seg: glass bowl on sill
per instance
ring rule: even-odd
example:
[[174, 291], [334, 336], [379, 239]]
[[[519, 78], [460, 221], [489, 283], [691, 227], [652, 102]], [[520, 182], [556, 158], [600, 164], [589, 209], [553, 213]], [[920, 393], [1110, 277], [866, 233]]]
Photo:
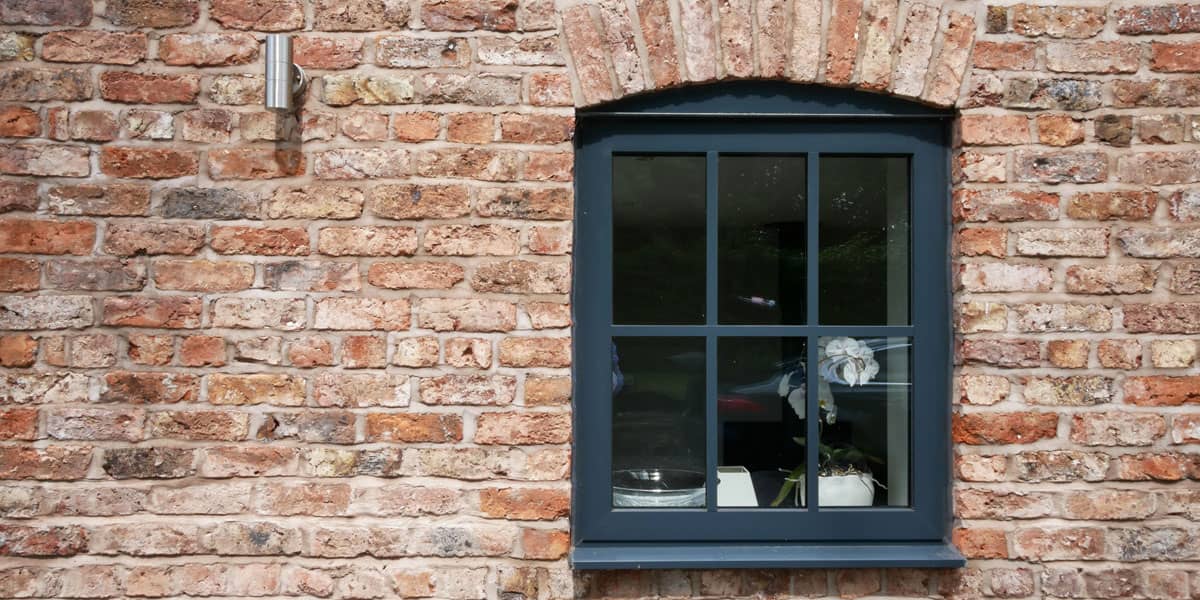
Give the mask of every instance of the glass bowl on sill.
[[629, 507], [649, 508], [658, 507], [703, 507], [705, 503], [705, 475], [701, 472], [683, 469], [657, 468], [634, 468], [613, 471], [613, 506], [618, 508]]

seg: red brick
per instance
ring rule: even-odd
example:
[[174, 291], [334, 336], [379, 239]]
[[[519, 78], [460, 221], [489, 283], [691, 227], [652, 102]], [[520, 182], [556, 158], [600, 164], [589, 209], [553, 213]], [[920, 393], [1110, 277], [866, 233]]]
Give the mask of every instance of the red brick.
[[1177, 4], [1165, 4], [1139, 6], [1135, 5], [1120, 8], [1115, 11], [1116, 28], [1118, 33], [1135, 35], [1144, 34], [1191, 33], [1200, 31], [1200, 5], [1183, 3]]
[[1154, 42], [1152, 46], [1152, 52], [1150, 65], [1152, 71], [1169, 72], [1200, 72], [1200, 60], [1197, 56], [1200, 51], [1200, 44], [1194, 43], [1170, 43]]
[[983, 255], [1001, 258], [1007, 255], [1007, 230], [998, 228], [991, 228], [975, 227], [961, 229], [957, 235], [957, 247], [960, 254], [966, 256], [979, 256]]
[[474, 441], [479, 444], [503, 445], [540, 444], [557, 444], [569, 442], [571, 438], [571, 426], [570, 415], [559, 413], [497, 413], [489, 412], [478, 416]]
[[574, 117], [554, 115], [533, 115], [509, 113], [500, 116], [500, 140], [513, 143], [548, 144], [559, 143], [568, 141], [572, 138], [574, 129]]
[[105, 253], [122, 256], [173, 254], [194, 254], [204, 245], [204, 227], [197, 225], [168, 224], [149, 221], [143, 222], [109, 223], [105, 236], [103, 247]]
[[47, 3], [40, 0], [15, 0], [0, 5], [0, 22], [7, 24], [40, 25], [61, 25], [82, 26], [87, 25], [91, 22], [93, 15], [93, 3], [89, 0], [67, 0], [59, 2]]
[[313, 25], [315, 30], [326, 31], [364, 31], [398, 29], [405, 26], [409, 18], [409, 3], [383, 3], [366, 0], [354, 0], [350, 2], [334, 0], [315, 0], [313, 8], [315, 20]]
[[459, 265], [451, 263], [423, 262], [408, 262], [400, 263], [378, 262], [371, 265], [367, 273], [368, 282], [373, 286], [390, 289], [448, 289], [464, 279], [464, 269]]
[[213, 179], [267, 179], [299, 176], [305, 174], [305, 158], [302, 152], [294, 150], [265, 150], [249, 148], [210, 150], [208, 154], [208, 167], [210, 175]]
[[1013, 145], [1026, 144], [1030, 142], [1030, 131], [1028, 118], [1022, 115], [982, 115], [968, 114], [962, 116], [959, 120], [960, 133], [963, 143], [969, 145]]
[[318, 250], [323, 254], [334, 256], [398, 256], [415, 254], [417, 247], [417, 238], [416, 229], [409, 227], [389, 227], [366, 226], [362, 227], [327, 227], [320, 230], [318, 236]]
[[1051, 413], [973, 413], [956, 415], [953, 424], [953, 436], [956, 443], [973, 444], [1017, 444], [1032, 443], [1042, 439], [1056, 437], [1058, 415]]
[[65, 480], [82, 479], [86, 474], [92, 457], [92, 449], [88, 447], [74, 446], [49, 446], [41, 448], [8, 446], [0, 448], [0, 480], [30, 479], [43, 481], [48, 480]]
[[447, 115], [447, 121], [446, 140], [453, 142], [476, 144], [484, 144], [495, 140], [495, 117], [490, 113], [469, 112]]
[[343, 368], [383, 368], [386, 364], [386, 340], [380, 337], [372, 336], [349, 336], [343, 339], [341, 354]]
[[992, 221], [1057, 220], [1059, 215], [1059, 205], [1060, 199], [1058, 194], [1032, 191], [997, 190], [957, 190], [954, 194], [954, 215], [958, 221]]
[[501, 365], [519, 367], [568, 367], [571, 363], [570, 338], [545, 338], [507, 337], [499, 342], [499, 361]]
[[557, 560], [566, 556], [571, 544], [569, 532], [557, 530], [524, 529], [522, 533], [523, 558], [534, 560]]
[[199, 298], [172, 296], [166, 297], [124, 296], [122, 297], [106, 297], [103, 301], [103, 324], [112, 326], [192, 329], [200, 326], [202, 303]]
[[158, 289], [211, 292], [226, 292], [247, 289], [253, 285], [254, 277], [254, 266], [248, 263], [225, 261], [183, 260], [162, 260], [154, 263], [154, 280]]
[[422, 19], [426, 27], [432, 30], [451, 31], [467, 31], [481, 29], [497, 31], [514, 31], [516, 27], [516, 16], [517, 2], [513, 0], [485, 0], [481, 1], [459, 0], [423, 0], [421, 6]]
[[1045, 561], [1054, 560], [1096, 560], [1103, 557], [1105, 548], [1104, 529], [1079, 527], [1073, 528], [1040, 529], [1036, 528], [1018, 530], [1013, 536], [1013, 557]]
[[172, 34], [164, 36], [159, 40], [158, 57], [164, 64], [176, 66], [226, 66], [243, 64], [256, 60], [258, 53], [258, 42], [252, 35], [237, 33], [205, 33], [201, 34]]
[[37, 291], [40, 287], [41, 272], [38, 261], [13, 258], [0, 258], [0, 291], [12, 292], [17, 291]]
[[487, 517], [516, 520], [554, 520], [568, 516], [570, 504], [569, 495], [565, 490], [541, 488], [489, 488], [480, 490], [480, 509]]
[[[294, 30], [303, 28], [305, 21], [303, 0], [213, 0], [210, 9], [210, 16], [224, 27], [234, 29], [275, 32]], [[304, 38], [296, 38], [294, 42], [298, 51], [301, 42]]]
[[351, 498], [351, 487], [346, 484], [316, 484], [306, 482], [301, 484], [289, 483], [269, 483], [261, 484], [256, 487], [256, 513], [268, 515], [341, 516], [347, 514]]
[[426, 112], [394, 113], [391, 118], [392, 135], [399, 141], [408, 142], [416, 142], [437, 139], [441, 129], [440, 116], [436, 113]]
[[[362, 63], [363, 39], [342, 39], [322, 37], [296, 37], [293, 41], [293, 60], [302, 67], [308, 69], [335, 70], [348, 69]], [[298, 8], [302, 18], [302, 7], [296, 2]], [[226, 4], [233, 5], [237, 2], [227, 0]]]
[[133, 27], [154, 27], [159, 28], [178, 27], [188, 25], [196, 21], [199, 13], [198, 0], [112, 0], [106, 3], [105, 18], [115, 25]]
[[180, 364], [184, 366], [222, 366], [226, 364], [226, 347], [225, 338], [218, 336], [208, 336], [198, 335], [183, 337], [180, 343], [179, 356]]
[[200, 80], [198, 75], [178, 74], [150, 74], [121, 71], [107, 71], [100, 74], [100, 92], [103, 99], [115, 102], [141, 104], [195, 103], [198, 97]]
[[44, 526], [40, 527], [11, 525], [0, 525], [0, 539], [5, 540], [0, 545], [0, 555], [7, 556], [46, 557], [64, 557], [86, 552], [89, 542], [87, 529], [77, 526]]
[[290, 256], [305, 255], [309, 253], [308, 232], [301, 228], [277, 228], [234, 226], [212, 227], [210, 245], [213, 250], [221, 254], [277, 255]]
[[1020, 4], [1013, 7], [1012, 22], [1012, 30], [1016, 33], [1027, 36], [1046, 36], [1056, 38], [1089, 38], [1100, 32], [1105, 22], [1105, 12], [1102, 7], [1076, 6], [1040, 6], [1029, 4]]
[[105, 374], [100, 393], [100, 402], [132, 404], [162, 404], [185, 403], [198, 401], [200, 393], [200, 383], [198, 377], [188, 374], [114, 371]]
[[36, 359], [38, 343], [34, 338], [28, 335], [19, 334], [17, 335], [6, 335], [0, 336], [0, 366], [9, 367], [27, 367], [32, 365]]
[[1004, 529], [958, 528], [953, 531], [952, 542], [966, 558], [971, 559], [1008, 558], [1007, 540]]
[[1177, 406], [1195, 404], [1200, 404], [1200, 377], [1192, 376], [1141, 376], [1127, 378], [1124, 382], [1125, 401], [1130, 404], [1145, 406]]
[[332, 345], [328, 340], [312, 337], [295, 340], [287, 347], [287, 356], [289, 363], [300, 368], [307, 368], [319, 366], [329, 366], [334, 364]]
[[54, 254], [58, 255], [65, 254], [83, 255], [90, 254], [96, 235], [96, 228], [93, 223], [82, 221], [44, 221], [7, 219], [0, 221], [0, 252], [13, 253]]
[[[610, 100], [614, 98], [613, 88], [607, 63], [596, 50], [604, 45], [593, 7], [577, 5], [564, 10], [562, 14], [562, 29], [565, 46], [572, 55], [581, 92], [586, 103], [593, 104]], [[543, 102], [559, 101], [560, 95], [552, 93], [549, 89], [541, 93]], [[561, 101], [567, 101], [569, 96], [569, 86], [561, 91]], [[546, 87], [559, 83], [546, 81]]]
[[1003, 42], [979, 41], [974, 45], [973, 58], [973, 66], [980, 69], [995, 70], [1033, 70], [1036, 66], [1036, 44], [1028, 42]]
[[834, 85], [844, 85], [849, 83], [855, 64], [859, 40], [858, 25], [863, 4], [861, 0], [835, 0], [832, 5], [827, 37], [825, 80]]
[[102, 172], [113, 177], [132, 178], [168, 179], [198, 174], [199, 164], [196, 152], [178, 149], [106, 146], [101, 149], [100, 166]]
[[[7, 409], [0, 409], [0, 440], [20, 440], [29, 441], [37, 439], [38, 419], [38, 413], [37, 409], [21, 408], [11, 408]], [[5, 351], [1, 347], [0, 352]]]
[[33, 211], [37, 209], [38, 202], [37, 183], [33, 181], [0, 180], [0, 213], [15, 211]]
[[0, 137], [36, 137], [40, 135], [41, 127], [41, 121], [37, 112], [24, 106], [9, 105], [0, 107]]
[[88, 30], [58, 31], [47, 33], [42, 39], [42, 57], [45, 61], [75, 63], [96, 63], [126, 65], [133, 65], [145, 59], [147, 55], [148, 41], [145, 33], [135, 32], [128, 33]]
[[462, 440], [462, 418], [455, 415], [435, 414], [368, 414], [366, 420], [366, 435], [368, 441], [407, 442], [456, 442]]

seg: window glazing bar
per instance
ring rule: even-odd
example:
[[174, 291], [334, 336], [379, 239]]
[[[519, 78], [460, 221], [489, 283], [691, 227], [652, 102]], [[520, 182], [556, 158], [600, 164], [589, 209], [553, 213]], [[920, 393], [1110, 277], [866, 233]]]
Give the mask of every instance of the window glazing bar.
[[706, 335], [706, 390], [705, 394], [706, 454], [706, 509], [711, 512], [717, 510], [718, 462], [718, 413], [717, 409], [718, 385], [717, 370], [718, 366], [717, 337], [711, 327], [717, 323], [718, 287], [717, 283], [718, 271], [718, 155], [714, 150], [706, 153], [706, 192], [705, 196], [706, 224], [706, 300], [705, 320], [710, 332]]
[[[819, 376], [817, 343], [819, 332], [815, 330], [808, 338], [806, 345], [806, 373], [805, 466], [805, 486], [806, 508], [810, 511], [816, 511], [819, 457], [819, 434], [818, 421], [820, 417], [817, 380]], [[812, 330], [819, 321], [818, 303], [819, 291], [819, 242], [818, 238], [819, 200], [819, 183], [818, 152], [809, 152], [806, 159], [807, 183], [806, 226], [807, 230], [806, 265], [806, 322]]]

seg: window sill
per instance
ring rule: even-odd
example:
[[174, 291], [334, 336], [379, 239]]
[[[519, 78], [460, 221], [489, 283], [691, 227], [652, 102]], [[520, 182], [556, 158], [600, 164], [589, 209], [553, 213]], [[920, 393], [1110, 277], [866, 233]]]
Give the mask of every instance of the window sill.
[[804, 544], [656, 543], [592, 543], [577, 544], [571, 551], [572, 568], [584, 570], [619, 569], [698, 568], [829, 568], [907, 567], [952, 568], [965, 565], [965, 559], [953, 545], [947, 542], [891, 543]]

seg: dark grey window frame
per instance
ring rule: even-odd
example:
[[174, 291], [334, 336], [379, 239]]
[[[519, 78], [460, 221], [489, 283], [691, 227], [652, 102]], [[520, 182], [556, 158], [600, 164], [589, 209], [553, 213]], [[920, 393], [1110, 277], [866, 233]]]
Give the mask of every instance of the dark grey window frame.
[[[950, 400], [949, 125], [950, 113], [891, 98], [847, 90], [769, 82], [737, 82], [670, 91], [616, 102], [597, 110], [580, 112], [577, 132], [574, 317], [575, 325], [573, 516], [572, 566], [582, 569], [631, 568], [961, 566], [964, 560], [949, 542], [951, 494]], [[914, 339], [910, 508], [816, 508], [810, 499], [807, 509], [613, 509], [611, 500], [612, 418], [610, 339], [613, 335], [704, 335], [708, 350], [708, 471], [715, 478], [716, 341], [719, 336], [807, 336], [811, 341], [822, 335], [910, 336]], [[614, 325], [612, 321], [612, 270], [611, 191], [612, 155], [624, 153], [700, 154], [707, 155], [709, 322], [694, 326]], [[909, 155], [912, 217], [911, 326], [828, 326], [816, 324], [818, 155]], [[809, 318], [806, 325], [718, 325], [715, 321], [716, 217], [717, 155], [722, 153], [807, 155], [809, 211]], [[817, 439], [816, 386], [809, 386], [808, 439]], [[809, 467], [807, 490], [814, 495], [816, 470]], [[816, 465], [816, 445], [808, 445], [808, 465]], [[808, 343], [809, 364], [816, 364], [816, 343]], [[715, 505], [715, 486], [709, 485], [709, 508]]]

